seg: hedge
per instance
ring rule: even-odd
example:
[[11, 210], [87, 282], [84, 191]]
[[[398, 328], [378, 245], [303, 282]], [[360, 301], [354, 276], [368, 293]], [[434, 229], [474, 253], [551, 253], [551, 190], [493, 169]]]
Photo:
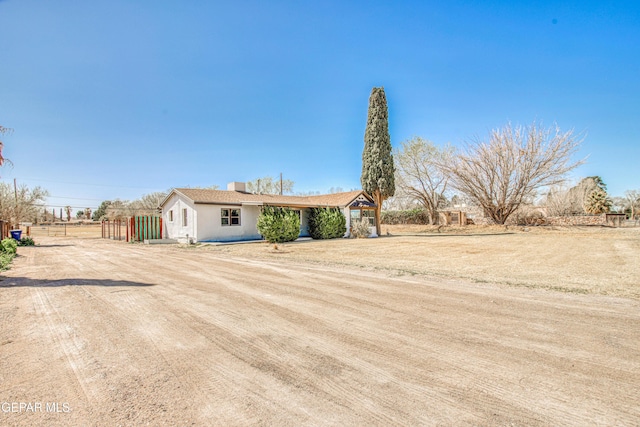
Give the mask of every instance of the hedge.
[[329, 239], [343, 237], [346, 232], [346, 219], [341, 210], [337, 208], [311, 208], [310, 210], [308, 223], [309, 227], [309, 233], [313, 239]]
[[257, 228], [261, 235], [270, 243], [279, 243], [293, 241], [299, 237], [300, 231], [300, 218], [298, 212], [287, 208], [265, 206], [262, 210], [257, 222]]
[[419, 208], [410, 210], [394, 211], [382, 211], [381, 216], [381, 223], [389, 225], [404, 224], [429, 224], [429, 220], [427, 212]]

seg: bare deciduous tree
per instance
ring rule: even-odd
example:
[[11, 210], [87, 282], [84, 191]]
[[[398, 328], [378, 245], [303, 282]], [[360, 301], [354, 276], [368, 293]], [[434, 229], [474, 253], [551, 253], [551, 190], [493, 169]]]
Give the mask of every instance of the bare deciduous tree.
[[130, 216], [137, 215], [150, 215], [159, 212], [159, 206], [163, 199], [167, 196], [168, 192], [155, 192], [148, 194], [144, 195], [139, 199], [134, 200], [128, 204], [128, 208]]
[[15, 224], [24, 221], [35, 221], [44, 205], [45, 200], [48, 195], [48, 191], [38, 186], [31, 188], [25, 185], [19, 185], [16, 190], [12, 185], [6, 183], [0, 183], [0, 219], [6, 220], [10, 220]]
[[395, 150], [393, 157], [395, 162], [396, 178], [396, 185], [402, 194], [416, 200], [427, 211], [430, 224], [437, 224], [439, 216], [438, 212], [444, 205], [446, 201], [445, 194], [448, 184], [449, 176], [443, 169], [442, 165], [447, 165], [451, 160], [453, 151], [451, 147], [438, 148], [431, 142], [415, 136], [413, 139], [403, 142], [399, 148]]
[[[7, 159], [2, 156], [2, 150], [4, 146], [4, 142], [0, 141], [0, 166], [2, 166], [5, 162], [9, 162], [11, 161]], [[6, 135], [11, 134], [13, 130], [11, 128], [7, 128], [0, 125], [0, 135]]]
[[565, 216], [571, 214], [571, 205], [569, 191], [566, 187], [567, 186], [560, 185], [550, 188], [544, 199], [544, 205], [548, 216]]
[[587, 213], [585, 208], [590, 194], [594, 191], [600, 189], [606, 192], [606, 186], [600, 176], [592, 176], [581, 179], [579, 183], [570, 188], [563, 186], [555, 186], [549, 189], [544, 201], [547, 208], [548, 215], [556, 216], [577, 215]]
[[561, 132], [557, 125], [547, 130], [535, 123], [528, 126], [513, 126], [509, 124], [500, 129], [491, 130], [488, 142], [476, 139], [466, 144], [462, 152], [455, 156], [449, 165], [444, 165], [451, 177], [451, 183], [454, 188], [468, 196], [484, 210], [485, 215], [498, 224], [504, 224], [511, 214], [527, 199], [533, 198], [537, 189], [562, 183], [567, 173], [584, 162], [571, 160], [583, 140], [574, 136], [573, 131]]
[[[253, 180], [246, 183], [246, 188], [248, 192], [258, 194], [280, 194], [281, 190], [281, 184], [280, 179], [275, 179], [270, 176], [263, 177]], [[292, 180], [284, 179], [282, 182], [282, 194], [292, 194], [294, 183]]]
[[625, 203], [625, 210], [628, 210], [630, 214], [630, 219], [635, 220], [640, 210], [640, 190], [627, 190], [624, 195]]

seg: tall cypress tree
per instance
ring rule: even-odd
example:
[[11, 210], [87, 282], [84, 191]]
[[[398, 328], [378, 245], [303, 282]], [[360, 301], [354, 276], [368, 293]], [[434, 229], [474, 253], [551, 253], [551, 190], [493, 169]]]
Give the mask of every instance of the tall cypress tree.
[[395, 194], [394, 164], [390, 136], [388, 128], [388, 111], [386, 98], [383, 86], [379, 88], [374, 87], [370, 95], [367, 124], [364, 139], [365, 144], [362, 156], [362, 167], [361, 182], [363, 190], [372, 196], [377, 206], [376, 211], [376, 234], [381, 235], [380, 224], [380, 217], [382, 202]]

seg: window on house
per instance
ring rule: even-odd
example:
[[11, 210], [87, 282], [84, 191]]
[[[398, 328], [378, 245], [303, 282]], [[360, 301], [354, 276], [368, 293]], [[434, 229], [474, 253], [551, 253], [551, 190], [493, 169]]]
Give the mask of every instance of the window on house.
[[186, 208], [184, 208], [182, 212], [182, 224], [183, 226], [187, 226], [187, 212], [188, 212]]
[[351, 223], [359, 222], [361, 219], [367, 219], [370, 225], [371, 226], [375, 226], [375, 211], [370, 209], [351, 209], [350, 213], [351, 217]]
[[168, 220], [169, 222], [173, 222], [174, 218], [173, 217], [173, 210], [169, 210], [168, 215]]
[[239, 209], [221, 209], [221, 226], [238, 226], [241, 224], [240, 220], [240, 216], [241, 210]]
[[373, 210], [368, 209], [366, 210], [362, 210], [362, 217], [368, 219], [370, 226], [375, 226], [375, 211]]

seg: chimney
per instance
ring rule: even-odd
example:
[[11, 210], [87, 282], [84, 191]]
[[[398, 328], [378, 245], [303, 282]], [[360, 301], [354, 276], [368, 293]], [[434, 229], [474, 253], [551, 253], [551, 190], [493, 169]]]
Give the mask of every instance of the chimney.
[[227, 190], [230, 191], [246, 192], [246, 184], [243, 182], [229, 182], [227, 186]]

